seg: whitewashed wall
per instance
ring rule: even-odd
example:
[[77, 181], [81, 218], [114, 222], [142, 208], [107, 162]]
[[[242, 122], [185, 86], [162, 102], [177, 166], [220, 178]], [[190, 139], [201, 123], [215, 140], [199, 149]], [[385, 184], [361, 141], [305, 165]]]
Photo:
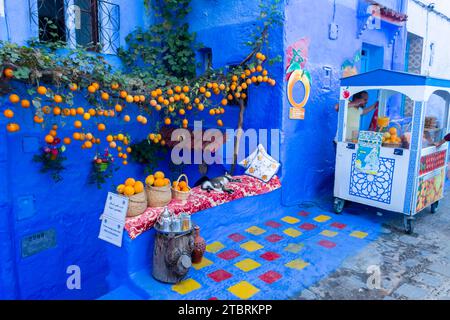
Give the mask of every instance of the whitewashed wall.
[[[450, 0], [408, 0], [408, 17], [407, 27], [408, 31], [421, 37], [424, 39], [424, 45], [422, 65], [422, 74], [437, 77], [450, 79], [450, 21], [449, 21], [433, 12], [430, 12], [415, 2], [419, 1], [426, 5], [433, 3], [435, 4], [435, 10], [450, 18]], [[431, 50], [430, 45], [434, 42], [434, 53], [431, 65], [430, 66]]]

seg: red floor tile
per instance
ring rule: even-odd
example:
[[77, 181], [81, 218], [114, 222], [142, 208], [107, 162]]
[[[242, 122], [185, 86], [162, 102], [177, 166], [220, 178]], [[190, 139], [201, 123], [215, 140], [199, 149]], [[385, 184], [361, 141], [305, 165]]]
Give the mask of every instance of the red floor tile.
[[270, 284], [282, 278], [282, 275], [274, 271], [269, 271], [259, 276], [260, 279], [265, 282], [269, 284]]
[[328, 240], [322, 240], [318, 242], [318, 244], [326, 248], [334, 248], [336, 245], [337, 244]]
[[215, 281], [215, 282], [219, 282], [223, 281], [232, 277], [232, 274], [224, 270], [220, 269], [221, 270], [217, 270], [209, 274], [208, 273], [208, 277]]
[[272, 261], [277, 259], [281, 257], [282, 256], [274, 252], [269, 251], [265, 253], [260, 256], [262, 258], [268, 261]]
[[212, 297], [207, 300], [218, 300], [218, 298], [216, 297]]
[[337, 222], [333, 222], [331, 225], [331, 226], [336, 228], [339, 229], [344, 229], [346, 226], [346, 224], [341, 223]]
[[235, 258], [241, 255], [236, 251], [231, 249], [232, 250], [227, 250], [220, 252], [217, 256], [225, 260], [230, 260]]
[[267, 226], [269, 226], [274, 228], [278, 228], [282, 225], [280, 223], [273, 221], [268, 221], [264, 224]]
[[241, 240], [245, 239], [245, 236], [242, 235], [238, 233], [235, 233], [230, 235], [227, 237], [236, 242], [242, 241]]
[[307, 217], [310, 213], [306, 211], [301, 211], [297, 214], [304, 217]]
[[277, 234], [274, 234], [267, 236], [265, 239], [270, 242], [274, 243], [279, 241], [283, 239], [283, 237]]
[[304, 223], [298, 227], [304, 230], [308, 230], [307, 231], [315, 229], [317, 226], [313, 224], [309, 223]]

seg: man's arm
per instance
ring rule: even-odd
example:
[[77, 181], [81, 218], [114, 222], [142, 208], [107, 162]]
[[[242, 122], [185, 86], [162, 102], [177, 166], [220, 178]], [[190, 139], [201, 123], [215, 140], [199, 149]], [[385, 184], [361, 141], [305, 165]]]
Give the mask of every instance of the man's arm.
[[448, 134], [440, 141], [434, 144], [437, 148], [438, 148], [444, 144], [445, 143], [450, 141], [450, 133]]
[[362, 115], [368, 114], [368, 113], [377, 108], [378, 108], [379, 103], [378, 101], [374, 103], [374, 104], [367, 108], [363, 109]]

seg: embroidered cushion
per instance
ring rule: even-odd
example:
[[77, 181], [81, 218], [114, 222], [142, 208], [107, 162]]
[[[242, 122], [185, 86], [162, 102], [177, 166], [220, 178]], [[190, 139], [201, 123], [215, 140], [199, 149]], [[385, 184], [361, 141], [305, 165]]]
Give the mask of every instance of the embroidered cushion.
[[279, 171], [280, 163], [270, 156], [266, 151], [262, 145], [259, 145], [256, 154], [253, 159], [248, 166], [245, 174], [252, 176], [266, 182], [270, 181], [274, 175]]

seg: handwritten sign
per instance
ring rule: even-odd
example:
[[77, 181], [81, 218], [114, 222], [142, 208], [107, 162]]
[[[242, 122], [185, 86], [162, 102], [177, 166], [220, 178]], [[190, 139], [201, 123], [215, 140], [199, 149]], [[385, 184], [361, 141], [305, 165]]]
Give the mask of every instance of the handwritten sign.
[[128, 198], [111, 192], [109, 192], [105, 204], [104, 211], [102, 215], [102, 221], [99, 236], [99, 238], [110, 243], [120, 247], [122, 246], [123, 231], [125, 223], [125, 219], [128, 208]]

